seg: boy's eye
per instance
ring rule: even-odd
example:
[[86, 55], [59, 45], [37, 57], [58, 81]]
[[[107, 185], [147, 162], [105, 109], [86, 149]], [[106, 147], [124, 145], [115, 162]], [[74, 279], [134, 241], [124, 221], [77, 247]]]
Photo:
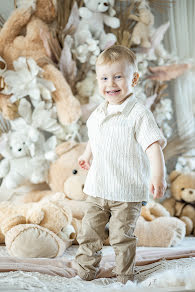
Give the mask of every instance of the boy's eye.
[[123, 77], [121, 75], [117, 75], [116, 77], [115, 75], [115, 79], [119, 79]]
[[102, 77], [101, 80], [105, 80], [103, 81], [107, 80], [107, 77]]

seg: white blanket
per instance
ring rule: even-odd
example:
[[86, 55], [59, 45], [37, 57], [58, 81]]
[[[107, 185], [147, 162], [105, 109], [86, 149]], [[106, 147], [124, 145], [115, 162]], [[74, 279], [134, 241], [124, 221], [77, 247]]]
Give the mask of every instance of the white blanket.
[[[125, 291], [124, 289], [128, 287], [128, 291], [139, 291], [147, 291], [145, 287], [155, 288], [154, 292], [158, 292], [157, 287], [165, 289], [159, 291], [179, 291], [186, 288], [191, 289], [195, 289], [195, 257], [190, 258], [183, 258], [175, 260], [168, 260], [162, 259], [159, 261], [145, 265], [135, 267], [137, 283], [133, 283], [128, 281], [126, 285], [116, 282], [116, 278], [103, 278], [94, 280], [90, 282], [83, 281], [77, 276], [70, 278], [56, 276], [35, 272], [13, 271], [15, 272], [4, 272], [0, 273], [0, 291], [39, 291], [59, 291], [72, 292], [76, 291], [80, 292], [87, 291]], [[179, 246], [172, 248], [168, 248], [167, 251], [177, 253], [181, 250], [192, 250], [195, 246], [195, 237], [189, 237], [184, 239]], [[66, 259], [73, 260], [77, 247], [78, 246], [72, 246], [65, 252]], [[113, 251], [111, 247], [103, 247], [103, 254], [105, 258], [113, 255]], [[0, 250], [0, 258], [4, 258], [8, 256], [5, 247], [1, 245]], [[149, 248], [139, 247], [138, 250], [144, 252], [149, 251], [154, 248]], [[169, 290], [168, 290], [164, 287], [169, 287]], [[159, 252], [162, 251], [159, 247]]]

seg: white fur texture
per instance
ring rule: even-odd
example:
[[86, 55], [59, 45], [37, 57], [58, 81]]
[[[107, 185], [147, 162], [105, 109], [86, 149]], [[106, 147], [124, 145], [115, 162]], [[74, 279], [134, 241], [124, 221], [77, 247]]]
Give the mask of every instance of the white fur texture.
[[147, 279], [141, 283], [140, 287], [165, 288], [181, 288], [195, 291], [195, 265], [188, 269], [182, 269], [182, 265], [176, 269], [172, 269], [159, 273], [157, 273]]

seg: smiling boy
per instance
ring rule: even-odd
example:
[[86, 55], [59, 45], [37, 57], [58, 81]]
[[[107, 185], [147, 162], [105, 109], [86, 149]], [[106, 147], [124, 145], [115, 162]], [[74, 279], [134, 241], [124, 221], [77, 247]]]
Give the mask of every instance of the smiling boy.
[[89, 170], [85, 183], [84, 192], [88, 195], [86, 212], [82, 222], [82, 228], [77, 238], [79, 246], [76, 256], [78, 274], [82, 279], [91, 280], [97, 276], [103, 242], [106, 237], [105, 226], [109, 221], [109, 240], [115, 252], [116, 260], [116, 266], [114, 273], [120, 282], [125, 283], [134, 278], [134, 266], [137, 240], [134, 234], [135, 226], [141, 210], [142, 202], [148, 200], [149, 192], [153, 193], [154, 198], [162, 197], [166, 188], [164, 159], [162, 151], [166, 144], [166, 140], [156, 123], [152, 114], [133, 94], [133, 89], [137, 84], [139, 77], [136, 65], [136, 59], [134, 53], [127, 48], [119, 45], [110, 47], [101, 53], [97, 59], [96, 66], [96, 72], [99, 90], [105, 101], [98, 106], [88, 119], [87, 124], [89, 140], [84, 153], [79, 159], [79, 165], [84, 169]]

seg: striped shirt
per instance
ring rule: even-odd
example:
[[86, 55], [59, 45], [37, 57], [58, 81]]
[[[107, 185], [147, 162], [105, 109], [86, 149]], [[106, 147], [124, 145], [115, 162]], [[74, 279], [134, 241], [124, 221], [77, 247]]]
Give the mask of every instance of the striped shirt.
[[121, 107], [113, 113], [107, 114], [108, 101], [103, 101], [90, 116], [87, 121], [88, 135], [93, 157], [91, 165], [85, 182], [84, 191], [87, 195], [104, 198], [105, 199], [118, 201], [133, 202], [148, 201], [149, 189], [150, 167], [148, 158], [145, 152], [148, 146], [157, 140], [163, 149], [166, 145], [166, 140], [158, 126], [151, 112], [133, 95], [125, 101], [125, 106]]

